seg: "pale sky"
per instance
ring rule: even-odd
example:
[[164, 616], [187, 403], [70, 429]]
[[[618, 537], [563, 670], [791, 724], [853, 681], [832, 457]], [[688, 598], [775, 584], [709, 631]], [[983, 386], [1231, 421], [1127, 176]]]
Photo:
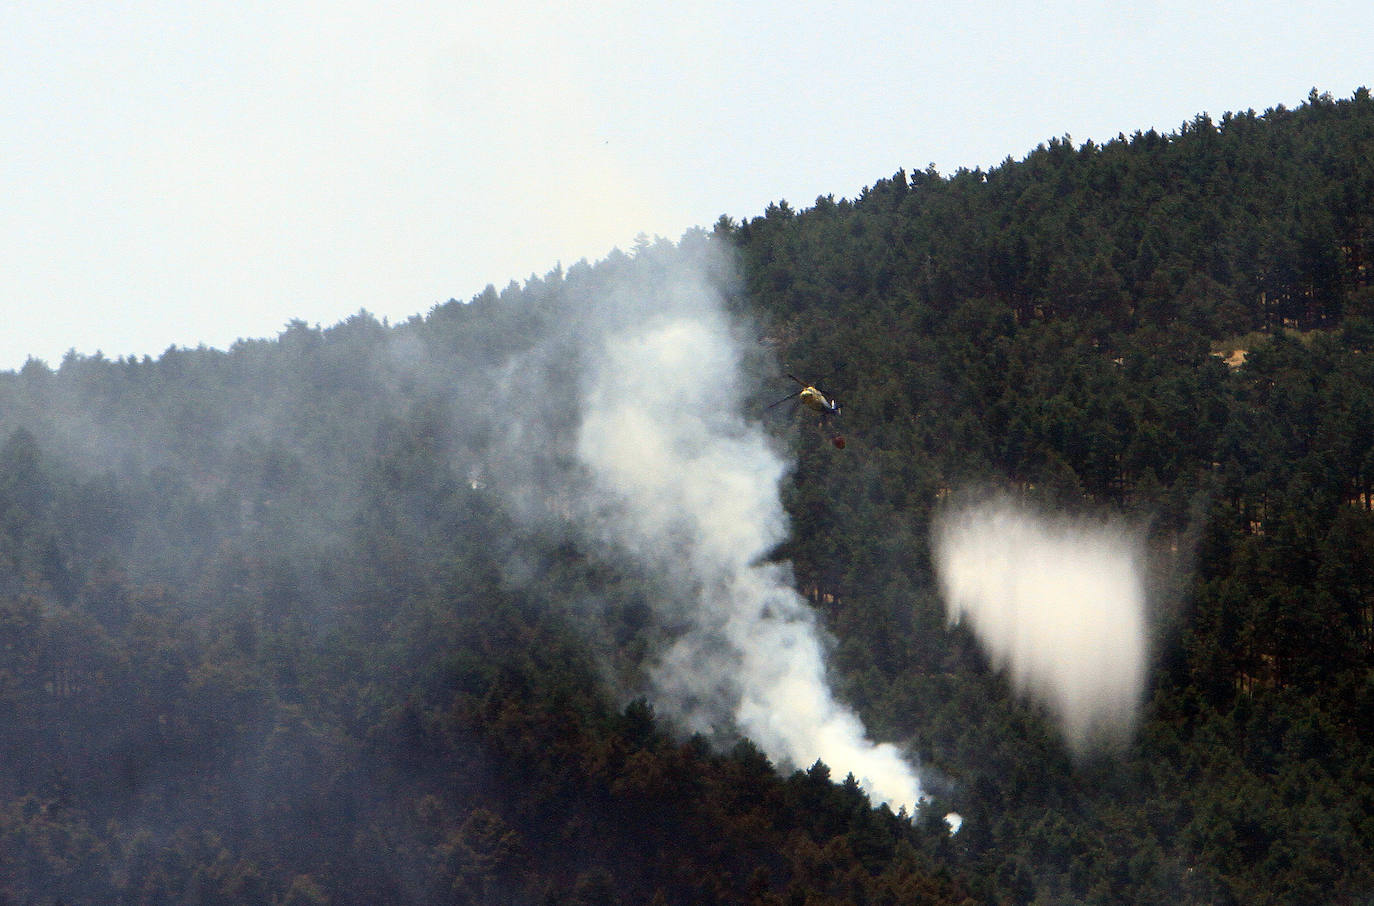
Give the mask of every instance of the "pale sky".
[[275, 337], [292, 318], [328, 326], [363, 308], [396, 323], [448, 300], [632, 247], [639, 232], [676, 240], [691, 226], [710, 227], [721, 214], [747, 220], [778, 199], [806, 209], [821, 195], [851, 197], [899, 169], [985, 167], [1023, 156], [1053, 135], [1101, 141], [1140, 129], [1174, 130], [1197, 114], [1300, 105], [1313, 87], [1341, 99], [1374, 82], [1374, 17], [1364, 2], [912, 2], [598, 3], [237, 0], [28, 3], [0, 0], [0, 369], [19, 368], [30, 355], [57, 367], [64, 353], [159, 356], [170, 345], [227, 347], [240, 337]]

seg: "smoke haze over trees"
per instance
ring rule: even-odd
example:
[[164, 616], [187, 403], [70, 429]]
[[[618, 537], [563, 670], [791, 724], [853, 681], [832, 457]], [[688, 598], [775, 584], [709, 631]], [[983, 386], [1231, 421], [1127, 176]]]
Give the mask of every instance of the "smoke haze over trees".
[[[54, 369], [36, 361], [0, 379], [0, 903], [838, 903], [1358, 903], [1374, 893], [1374, 188], [1374, 101], [1363, 88], [1348, 100], [1313, 93], [1301, 108], [1199, 116], [1170, 134], [1140, 133], [1098, 146], [1057, 139], [989, 171], [898, 171], [852, 200], [825, 198], [609, 255], [390, 325], [363, 313], [324, 330], [294, 321], [276, 338], [134, 360], [70, 355]], [[1034, 514], [1122, 519], [1141, 528], [1149, 607], [1144, 690], [1118, 746], [1082, 751], [965, 625], [948, 625], [930, 543], [936, 515], [963, 491], [994, 486]], [[850, 747], [804, 756], [770, 720], [786, 697], [758, 692], [801, 652], [816, 659], [804, 680], [851, 732]], [[763, 407], [787, 390], [784, 367], [842, 399], [848, 449], [834, 450], [804, 417], [763, 420]], [[925, 798], [912, 808], [844, 753], [874, 750], [915, 771]], [[702, 605], [760, 582], [750, 610]], [[759, 658], [749, 644], [770, 638], [790, 653]], [[675, 663], [713, 669], [673, 683]], [[649, 437], [671, 452], [635, 462]]]

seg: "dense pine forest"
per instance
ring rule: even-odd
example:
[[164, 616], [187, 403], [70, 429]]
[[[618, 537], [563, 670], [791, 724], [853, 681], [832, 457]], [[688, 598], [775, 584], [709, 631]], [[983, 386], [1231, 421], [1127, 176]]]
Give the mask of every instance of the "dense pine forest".
[[[278, 337], [144, 357], [77, 356], [0, 375], [0, 904], [710, 904], [1362, 904], [1374, 897], [1374, 99], [1362, 88], [1347, 100], [1313, 92], [1300, 108], [1246, 111], [1080, 146], [1066, 135], [989, 170], [901, 170], [851, 199], [822, 198], [618, 251], [389, 325], [364, 312], [327, 328], [292, 321]], [[836, 698], [854, 709], [874, 739], [896, 742], [920, 774], [925, 798], [909, 807], [875, 803], [859, 781], [821, 760], [791, 763], [734, 726], [695, 726], [654, 680], [676, 627], [661, 606], [690, 575], [620, 555], [608, 538], [570, 528], [590, 513], [575, 459], [590, 366], [587, 322], [635, 318], [637, 292], [674, 296], [684, 266], [720, 303], [739, 352], [737, 384], [705, 355], [691, 385], [663, 387], [668, 406], [735, 411], [795, 463], [780, 481], [788, 532], [767, 556], [809, 600]], [[1085, 755], [1070, 751], [1046, 709], [1020, 696], [963, 625], [949, 625], [933, 573], [929, 529], [943, 502], [969, 489], [994, 489], [1048, 512], [1103, 512], [1142, 528], [1152, 569], [1148, 688], [1129, 742]], [[788, 387], [785, 372], [814, 377], [844, 402], [845, 450], [835, 449], [806, 418], [764, 411]]]

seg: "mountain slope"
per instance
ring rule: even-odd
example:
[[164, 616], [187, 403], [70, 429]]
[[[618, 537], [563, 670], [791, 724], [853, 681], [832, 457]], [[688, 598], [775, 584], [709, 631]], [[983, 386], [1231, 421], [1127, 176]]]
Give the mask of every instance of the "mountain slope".
[[[0, 377], [0, 897], [14, 902], [338, 902], [1357, 902], [1373, 888], [1374, 516], [1371, 510], [1374, 308], [1374, 102], [1363, 89], [1346, 101], [1315, 94], [1299, 109], [1196, 118], [1171, 135], [1139, 134], [1099, 146], [1056, 140], [990, 171], [896, 173], [853, 200], [825, 199], [609, 256], [389, 326], [363, 313], [325, 330], [294, 322], [277, 338], [127, 361], [75, 356]], [[797, 457], [781, 488], [791, 530], [770, 559], [787, 563], [828, 645], [829, 677], [875, 739], [897, 741], [914, 754], [928, 799], [914, 816], [894, 816], [824, 764], [782, 764], [728, 726], [692, 733], [654, 693], [656, 670], [688, 618], [666, 609], [692, 580], [627, 558], [575, 524], [590, 517], [578, 446], [595, 323], [618, 324], [643, 288], [670, 314], [685, 263], [729, 318], [739, 362], [664, 389], [687, 412], [720, 410], [737, 438], [787, 386], [783, 369], [819, 381], [845, 404], [843, 453], [785, 415], [767, 423], [772, 443]], [[946, 626], [927, 543], [933, 517], [960, 495], [992, 486], [1046, 512], [1107, 513], [1143, 526], [1152, 564], [1152, 661], [1138, 732], [1124, 748], [1073, 758], [1047, 712], [1021, 699], [963, 626]], [[1245, 363], [1230, 367], [1212, 349], [1250, 334]], [[943, 822], [951, 808], [965, 819], [953, 837]]]

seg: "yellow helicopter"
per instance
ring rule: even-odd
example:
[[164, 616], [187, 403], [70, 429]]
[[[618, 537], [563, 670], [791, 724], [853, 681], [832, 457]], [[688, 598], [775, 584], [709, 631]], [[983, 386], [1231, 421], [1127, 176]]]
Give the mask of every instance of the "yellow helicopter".
[[[803, 388], [767, 406], [765, 412], [796, 398], [803, 405], [820, 415], [820, 424], [824, 429], [834, 420], [838, 419], [841, 409], [838, 399], [828, 398], [813, 385], [802, 380], [789, 372], [787, 376]], [[845, 449], [846, 443], [843, 434], [838, 432], [829, 438], [831, 443], [838, 449]]]

